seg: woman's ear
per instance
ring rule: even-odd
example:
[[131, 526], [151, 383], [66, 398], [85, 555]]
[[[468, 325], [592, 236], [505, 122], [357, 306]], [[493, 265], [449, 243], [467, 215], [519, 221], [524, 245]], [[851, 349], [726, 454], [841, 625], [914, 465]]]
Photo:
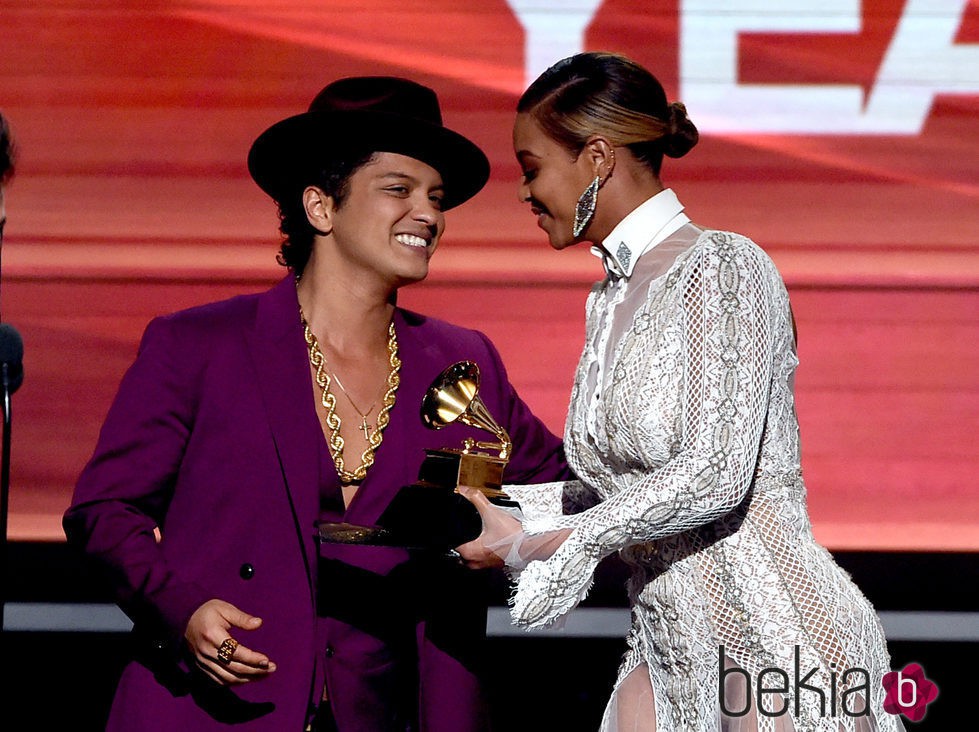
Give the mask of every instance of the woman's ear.
[[581, 154], [590, 164], [594, 174], [604, 183], [612, 173], [615, 165], [615, 155], [613, 147], [607, 138], [596, 135], [587, 140]]
[[333, 196], [328, 196], [323, 190], [315, 186], [309, 186], [303, 192], [303, 204], [308, 222], [320, 235], [327, 235], [332, 232], [332, 216], [335, 209]]

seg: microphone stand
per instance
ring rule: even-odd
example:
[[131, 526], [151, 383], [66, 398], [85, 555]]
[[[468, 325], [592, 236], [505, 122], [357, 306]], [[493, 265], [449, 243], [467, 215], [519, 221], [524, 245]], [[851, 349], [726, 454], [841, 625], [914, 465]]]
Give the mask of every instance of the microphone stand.
[[12, 422], [11, 415], [12, 404], [9, 374], [9, 364], [5, 362], [2, 365], [3, 416], [2, 449], [2, 463], [0, 463], [0, 633], [4, 632], [4, 614], [7, 592], [7, 524], [10, 475], [11, 429]]

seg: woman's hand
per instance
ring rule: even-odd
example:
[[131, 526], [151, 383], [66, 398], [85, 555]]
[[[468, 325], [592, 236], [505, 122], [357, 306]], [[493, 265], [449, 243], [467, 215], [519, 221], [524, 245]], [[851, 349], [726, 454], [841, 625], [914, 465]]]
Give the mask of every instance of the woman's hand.
[[504, 559], [513, 543], [522, 535], [522, 525], [516, 517], [504, 510], [494, 506], [479, 489], [468, 486], [459, 486], [456, 490], [474, 505], [479, 513], [483, 523], [483, 530], [477, 538], [456, 548], [466, 565], [473, 569], [497, 568], [504, 566]]
[[185, 638], [198, 667], [221, 685], [237, 685], [262, 679], [276, 670], [276, 665], [264, 654], [254, 651], [239, 643], [232, 631], [236, 629], [255, 630], [261, 626], [262, 620], [240, 610], [231, 604], [217, 599], [212, 599], [200, 606], [191, 617], [185, 632]]

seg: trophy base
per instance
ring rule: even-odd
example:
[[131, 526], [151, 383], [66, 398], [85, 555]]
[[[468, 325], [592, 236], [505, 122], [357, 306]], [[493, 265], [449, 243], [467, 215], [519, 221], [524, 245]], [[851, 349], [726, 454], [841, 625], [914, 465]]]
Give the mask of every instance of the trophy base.
[[[422, 482], [402, 487], [374, 526], [366, 526], [340, 522], [322, 522], [318, 524], [318, 536], [321, 541], [338, 544], [397, 547], [407, 549], [447, 552], [478, 537], [482, 530], [482, 519], [473, 504], [450, 487]], [[489, 498], [493, 504], [505, 506], [518, 506], [516, 502], [502, 498]]]
[[428, 542], [416, 540], [409, 536], [400, 535], [382, 527], [359, 525], [343, 522], [323, 522], [317, 524], [319, 542], [324, 543], [379, 547], [392, 547], [422, 553], [433, 558], [442, 558], [458, 562], [459, 555], [452, 551], [453, 547], [445, 543]]
[[482, 520], [474, 505], [455, 491], [455, 486], [447, 486], [424, 482], [419, 482], [401, 488], [378, 520], [378, 526], [408, 546], [448, 550], [477, 538], [482, 530]]
[[383, 546], [403, 546], [390, 531], [379, 527], [363, 526], [344, 522], [321, 522], [317, 524], [319, 540], [329, 543]]
[[419, 471], [419, 479], [421, 483], [454, 488], [463, 485], [477, 488], [490, 499], [507, 499], [508, 497], [501, 487], [503, 473], [508, 461], [492, 455], [455, 449], [442, 449], [438, 450], [426, 450], [426, 457]]
[[477, 487], [494, 505], [517, 506], [500, 487], [507, 460], [488, 454], [455, 449], [428, 450], [419, 472], [419, 481], [400, 489], [378, 520], [377, 525], [371, 527], [342, 523], [323, 523], [319, 525], [320, 539], [332, 543], [358, 544], [447, 551], [477, 538], [482, 530], [482, 520], [474, 504], [455, 491], [458, 485]]

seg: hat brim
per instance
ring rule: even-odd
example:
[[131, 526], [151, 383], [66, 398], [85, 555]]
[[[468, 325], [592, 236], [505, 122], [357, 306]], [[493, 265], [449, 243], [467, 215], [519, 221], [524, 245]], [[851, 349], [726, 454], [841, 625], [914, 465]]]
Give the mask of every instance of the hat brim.
[[280, 202], [313, 182], [313, 177], [324, 164], [346, 155], [360, 155], [371, 152], [391, 152], [418, 159], [436, 169], [442, 177], [444, 188], [443, 210], [448, 210], [473, 197], [487, 182], [490, 170], [488, 159], [479, 147], [460, 134], [441, 126], [412, 118], [375, 111], [350, 110], [325, 112], [308, 112], [285, 119], [271, 126], [255, 140], [248, 155], [248, 170], [261, 189]]

